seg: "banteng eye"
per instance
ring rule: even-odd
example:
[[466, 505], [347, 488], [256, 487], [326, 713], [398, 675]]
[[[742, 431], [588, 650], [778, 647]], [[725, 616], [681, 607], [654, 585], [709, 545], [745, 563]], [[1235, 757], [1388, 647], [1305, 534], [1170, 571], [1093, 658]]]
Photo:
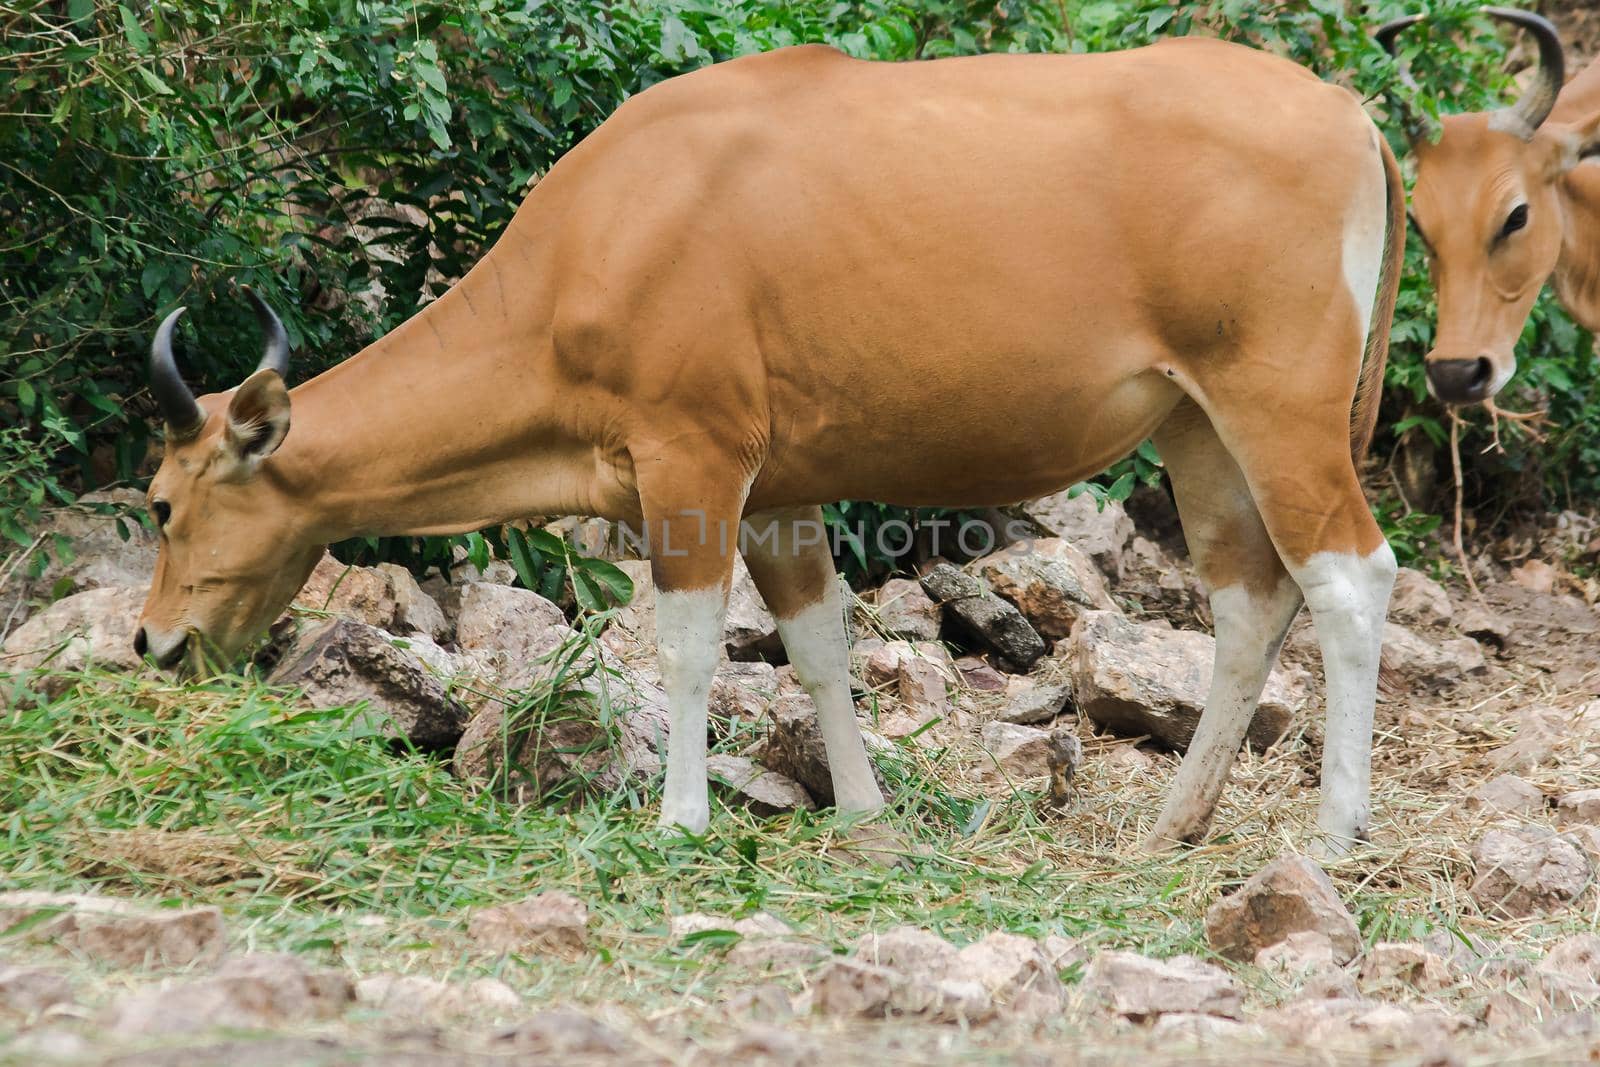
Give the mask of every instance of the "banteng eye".
[[1503, 238], [1526, 227], [1528, 216], [1528, 205], [1519, 203], [1509, 214], [1503, 226], [1499, 236]]
[[171, 507], [167, 501], [158, 499], [151, 504], [151, 512], [158, 526], [163, 527], [167, 524], [171, 516]]

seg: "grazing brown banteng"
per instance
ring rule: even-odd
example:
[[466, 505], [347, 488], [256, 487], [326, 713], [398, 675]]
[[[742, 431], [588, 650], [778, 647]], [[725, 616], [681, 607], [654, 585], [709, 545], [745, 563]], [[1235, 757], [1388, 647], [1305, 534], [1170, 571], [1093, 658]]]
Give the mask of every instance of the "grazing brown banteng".
[[1181, 40], [1141, 50], [1093, 56], [1001, 55], [894, 64], [858, 61], [816, 46], [730, 61], [662, 84], [631, 100], [541, 179], [492, 251], [446, 295], [358, 356], [288, 392], [277, 351], [234, 392], [194, 400], [173, 369], [170, 316], [153, 345], [154, 383], [169, 425], [168, 453], [149, 491], [164, 542], [139, 641], [162, 664], [206, 643], [230, 654], [282, 610], [326, 543], [357, 534], [443, 534], [540, 513], [596, 514], [639, 525], [650, 538], [661, 671], [673, 718], [661, 822], [697, 830], [707, 826], [706, 722], [739, 521], [755, 532], [740, 547], [818, 714], [842, 808], [881, 807], [851, 701], [839, 597], [818, 506], [839, 498], [976, 507], [1040, 496], [1094, 473], [1153, 435], [1171, 472], [1192, 551], [1212, 593], [1220, 642], [1207, 710], [1155, 832], [1160, 843], [1203, 834], [1283, 636], [1304, 597], [1314, 613], [1329, 677], [1321, 829], [1337, 846], [1367, 832], [1371, 731], [1380, 638], [1395, 562], [1364, 501], [1353, 461], [1370, 438], [1396, 288], [1402, 197], [1395, 161], [1354, 97], [1282, 59], [1212, 40]]
[[[1516, 373], [1515, 347], [1534, 302], [1546, 282], [1552, 280], [1562, 305], [1587, 330], [1600, 332], [1600, 165], [1578, 165], [1600, 150], [1600, 59], [1563, 87], [1564, 53], [1555, 27], [1538, 15], [1513, 9], [1485, 8], [1485, 12], [1531, 31], [1539, 45], [1540, 64], [1526, 93], [1509, 109], [1444, 116], [1440, 139], [1431, 142], [1416, 115], [1406, 112], [1406, 129], [1416, 164], [1411, 217], [1426, 248], [1438, 295], [1438, 321], [1434, 347], [1426, 356], [1427, 383], [1435, 396], [1448, 404], [1472, 404], [1492, 398]], [[1391, 21], [1377, 31], [1378, 40], [1394, 55], [1399, 33], [1425, 18], [1419, 15]], [[1401, 83], [1412, 91], [1418, 87], [1402, 67]]]

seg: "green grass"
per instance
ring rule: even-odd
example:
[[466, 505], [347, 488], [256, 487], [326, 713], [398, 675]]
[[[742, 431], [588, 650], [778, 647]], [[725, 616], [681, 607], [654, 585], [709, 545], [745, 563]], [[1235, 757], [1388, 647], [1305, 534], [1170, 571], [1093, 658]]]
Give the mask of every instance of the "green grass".
[[664, 834], [653, 827], [656, 782], [551, 808], [513, 805], [464, 787], [438, 757], [415, 753], [358, 728], [353, 710], [308, 711], [258, 683], [236, 678], [185, 686], [117, 676], [86, 676], [59, 698], [33, 705], [18, 699], [0, 722], [0, 876], [8, 887], [85, 891], [219, 903], [271, 941], [305, 942], [308, 932], [360, 912], [458, 925], [475, 908], [550, 888], [565, 888], [586, 900], [603, 930], [661, 934], [670, 915], [693, 910], [732, 915], [768, 909], [812, 936], [842, 944], [862, 929], [909, 921], [965, 941], [997, 927], [1030, 934], [1096, 932], [1166, 951], [1197, 948], [1195, 917], [1172, 900], [1171, 870], [1108, 879], [1106, 871], [1058, 866], [1046, 854], [1060, 830], [1041, 824], [1028, 795], [994, 803], [956, 794], [938, 780], [944, 756], [909, 746], [881, 762], [898, 798], [890, 821], [912, 847], [905, 867], [873, 865], [841, 845], [850, 825], [828, 812], [764, 819], [717, 804], [711, 831], [703, 837]]

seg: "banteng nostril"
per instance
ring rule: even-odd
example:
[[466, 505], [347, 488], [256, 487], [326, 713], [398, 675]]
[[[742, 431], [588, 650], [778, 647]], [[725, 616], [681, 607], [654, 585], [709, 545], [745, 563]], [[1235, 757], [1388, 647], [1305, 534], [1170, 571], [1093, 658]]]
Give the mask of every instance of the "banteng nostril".
[[148, 648], [148, 641], [145, 629], [141, 626], [137, 630], [133, 640], [133, 645], [136, 655], [142, 658], [146, 655]]
[[1430, 360], [1426, 366], [1426, 372], [1434, 393], [1441, 400], [1447, 403], [1470, 403], [1484, 399], [1495, 373], [1493, 363], [1486, 357]]

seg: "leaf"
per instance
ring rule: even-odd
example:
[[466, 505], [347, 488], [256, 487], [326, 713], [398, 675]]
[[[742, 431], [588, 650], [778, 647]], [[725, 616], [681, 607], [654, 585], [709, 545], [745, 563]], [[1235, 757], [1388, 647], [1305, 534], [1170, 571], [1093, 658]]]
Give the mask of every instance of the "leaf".
[[126, 37], [135, 51], [142, 54], [149, 51], [150, 39], [135, 14], [125, 5], [118, 4], [118, 8]]
[[141, 66], [136, 68], [137, 72], [152, 90], [160, 95], [170, 96], [175, 95], [173, 89], [153, 72], [145, 67]]
[[525, 588], [535, 591], [539, 589], [543, 561], [536, 549], [532, 548], [521, 530], [513, 527], [507, 530], [507, 544], [512, 565]]
[[575, 574], [582, 574], [587, 581], [592, 581], [607, 602], [601, 609], [625, 605], [631, 601], [634, 594], [633, 582], [626, 572], [607, 560], [584, 558], [574, 562]]
[[17, 381], [17, 395], [19, 406], [25, 411], [31, 410], [34, 406], [36, 395], [33, 387], [28, 381]]
[[662, 58], [670, 64], [683, 64], [691, 59], [710, 58], [691, 31], [676, 15], [667, 14], [662, 17], [660, 32], [661, 41], [659, 49]]
[[413, 66], [423, 82], [441, 95], [445, 95], [448, 89], [444, 74], [436, 65], [429, 63], [418, 63]]
[[743, 939], [743, 935], [732, 929], [703, 929], [685, 935], [680, 942], [681, 947], [690, 947], [703, 945], [718, 948], [727, 948], [736, 945]]

